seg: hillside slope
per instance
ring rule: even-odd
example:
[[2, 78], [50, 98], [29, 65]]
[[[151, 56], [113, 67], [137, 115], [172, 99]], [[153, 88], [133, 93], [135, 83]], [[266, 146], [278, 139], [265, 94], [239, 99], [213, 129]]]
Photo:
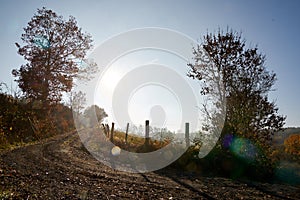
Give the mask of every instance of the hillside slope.
[[19, 148], [14, 150], [2, 152], [0, 155], [0, 199], [263, 199], [267, 198], [272, 199], [300, 199], [299, 187], [279, 184], [259, 183], [239, 181], [235, 181], [223, 178], [213, 177], [196, 177], [188, 176], [178, 172], [163, 170], [142, 174], [132, 174], [113, 170], [93, 158], [83, 147], [77, 134], [69, 133], [45, 141], [37, 144]]

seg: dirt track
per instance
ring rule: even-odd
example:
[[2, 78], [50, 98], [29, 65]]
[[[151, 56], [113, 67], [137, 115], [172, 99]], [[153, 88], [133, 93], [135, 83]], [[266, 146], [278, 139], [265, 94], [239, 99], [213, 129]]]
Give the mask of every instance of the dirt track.
[[293, 186], [276, 184], [260, 183], [248, 183], [221, 178], [197, 177], [189, 177], [165, 170], [142, 174], [132, 174], [113, 170], [96, 160], [85, 150], [80, 141], [78, 135], [69, 133], [48, 140], [41, 143], [20, 148], [10, 151], [0, 153], [0, 199], [300, 199], [300, 188]]

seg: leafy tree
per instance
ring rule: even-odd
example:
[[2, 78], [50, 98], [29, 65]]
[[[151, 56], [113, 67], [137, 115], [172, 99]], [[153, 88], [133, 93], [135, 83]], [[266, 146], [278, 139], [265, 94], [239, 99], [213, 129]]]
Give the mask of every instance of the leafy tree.
[[220, 118], [224, 117], [225, 121], [217, 147], [224, 150], [226, 149], [222, 142], [226, 134], [230, 134], [249, 139], [266, 150], [270, 148], [272, 135], [284, 126], [285, 117], [278, 114], [278, 109], [274, 102], [268, 101], [268, 92], [270, 92], [276, 80], [276, 74], [267, 70], [265, 64], [266, 59], [265, 55], [259, 52], [257, 47], [246, 47], [246, 42], [239, 33], [229, 30], [225, 32], [220, 30], [214, 34], [207, 33], [203, 38], [203, 42], [193, 49], [194, 58], [194, 62], [187, 64], [190, 68], [188, 76], [201, 82], [202, 87], [201, 94], [208, 96], [212, 103], [217, 107], [212, 113], [209, 109], [207, 105], [202, 106], [205, 113], [207, 121], [205, 129], [210, 131], [212, 134], [217, 131], [221, 131], [220, 126]]
[[296, 158], [300, 159], [300, 134], [293, 134], [291, 135], [284, 141], [285, 151], [286, 152], [290, 154], [295, 156]]
[[101, 123], [103, 119], [107, 117], [108, 116], [104, 110], [105, 109], [98, 107], [100, 106], [94, 105], [90, 105], [92, 106], [87, 107], [84, 112], [84, 115], [86, 119], [88, 119], [90, 127], [91, 126], [93, 126], [97, 124], [98, 122]]
[[13, 69], [12, 74], [19, 79], [17, 81], [19, 86], [28, 98], [42, 102], [44, 108], [50, 104], [59, 102], [61, 100], [63, 92], [68, 92], [72, 89], [74, 78], [88, 78], [87, 75], [94, 72], [96, 68], [94, 63], [87, 65], [80, 65], [87, 60], [85, 59], [87, 52], [92, 46], [91, 44], [92, 40], [90, 35], [86, 33], [83, 33], [82, 29], [78, 27], [77, 23], [74, 17], [70, 16], [68, 20], [64, 20], [63, 17], [58, 15], [54, 12], [43, 7], [42, 9], [39, 9], [25, 28], [21, 38], [24, 45], [16, 44], [19, 53], [27, 62], [26, 64], [21, 66], [19, 70]]

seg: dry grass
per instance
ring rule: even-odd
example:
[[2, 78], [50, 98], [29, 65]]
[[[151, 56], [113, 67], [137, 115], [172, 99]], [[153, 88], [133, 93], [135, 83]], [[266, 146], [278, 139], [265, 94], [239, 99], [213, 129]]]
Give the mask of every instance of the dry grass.
[[125, 141], [125, 133], [120, 131], [116, 131], [114, 132], [114, 136], [113, 143], [117, 146], [127, 151], [134, 152], [139, 152], [139, 153], [143, 152], [143, 153], [155, 151], [162, 148], [170, 143], [170, 140], [161, 140], [163, 141], [155, 140], [150, 138], [149, 140], [149, 144], [147, 146], [145, 143], [145, 138], [134, 134], [128, 134], [127, 140], [127, 144]]

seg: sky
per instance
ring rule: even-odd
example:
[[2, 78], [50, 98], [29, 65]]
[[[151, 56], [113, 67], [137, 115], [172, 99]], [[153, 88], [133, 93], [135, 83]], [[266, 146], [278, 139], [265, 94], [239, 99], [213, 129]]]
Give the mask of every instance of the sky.
[[[67, 0], [61, 1], [55, 0], [47, 1], [29, 0], [25, 1], [17, 0], [6, 1], [0, 0], [0, 35], [1, 41], [0, 50], [1, 54], [0, 75], [0, 81], [11, 85], [16, 85], [11, 74], [12, 69], [17, 69], [26, 62], [17, 53], [15, 42], [21, 43], [20, 39], [23, 29], [37, 10], [43, 6], [54, 11], [66, 19], [70, 15], [74, 16], [82, 29], [92, 35], [95, 48], [114, 36], [127, 31], [149, 27], [154, 27], [177, 31], [191, 38], [196, 41], [200, 41], [204, 34], [229, 27], [237, 31], [241, 31], [248, 44], [253, 46], [258, 45], [258, 49], [266, 55], [267, 60], [266, 65], [267, 69], [276, 73], [278, 79], [274, 86], [274, 90], [270, 93], [269, 98], [275, 101], [279, 109], [279, 113], [287, 116], [285, 127], [300, 126], [300, 85], [298, 80], [300, 76], [299, 56], [300, 48], [300, 1], [260, 1], [256, 0], [250, 1], [223, 1], [219, 0], [205, 1], [187, 0], [183, 1], [173, 0], [155, 0], [149, 1], [143, 0], [111, 1], [81, 1]], [[155, 116], [168, 115], [167, 110], [153, 104]], [[137, 101], [143, 97], [137, 91], [135, 96], [130, 98]], [[165, 99], [172, 97], [172, 90]], [[145, 88], [150, 94], [152, 88]], [[151, 115], [151, 107], [149, 112]]]

